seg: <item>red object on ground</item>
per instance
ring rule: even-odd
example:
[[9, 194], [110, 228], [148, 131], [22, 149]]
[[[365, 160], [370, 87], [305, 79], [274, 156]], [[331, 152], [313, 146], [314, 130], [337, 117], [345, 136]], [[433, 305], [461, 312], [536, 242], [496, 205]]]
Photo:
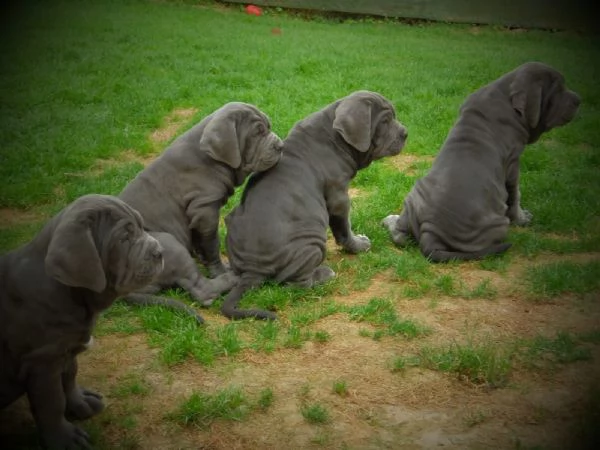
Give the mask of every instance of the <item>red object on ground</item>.
[[262, 15], [262, 10], [258, 6], [252, 5], [247, 5], [245, 9], [248, 14], [259, 16]]

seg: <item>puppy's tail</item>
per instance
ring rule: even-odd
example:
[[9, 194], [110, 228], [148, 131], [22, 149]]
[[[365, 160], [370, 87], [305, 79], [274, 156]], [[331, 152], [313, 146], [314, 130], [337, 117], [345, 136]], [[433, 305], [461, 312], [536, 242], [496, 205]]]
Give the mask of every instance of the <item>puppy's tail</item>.
[[264, 282], [265, 278], [259, 275], [245, 273], [241, 275], [238, 283], [227, 295], [224, 300], [221, 310], [222, 314], [231, 319], [253, 318], [267, 320], [275, 320], [277, 316], [273, 313], [265, 310], [251, 309], [244, 310], [236, 309], [245, 292], [251, 289], [258, 286]]
[[183, 302], [169, 297], [163, 297], [154, 295], [138, 293], [131, 293], [125, 296], [120, 299], [131, 305], [144, 306], [162, 306], [173, 310], [180, 311], [194, 318], [199, 325], [204, 324], [204, 320], [202, 316], [197, 313], [195, 309], [187, 305]]
[[460, 260], [465, 261], [482, 259], [489, 255], [501, 254], [508, 250], [513, 245], [510, 243], [503, 243], [488, 247], [488, 248], [475, 252], [458, 252], [439, 250], [434, 250], [428, 253], [424, 252], [422, 253], [433, 262], [447, 262], [453, 260]]

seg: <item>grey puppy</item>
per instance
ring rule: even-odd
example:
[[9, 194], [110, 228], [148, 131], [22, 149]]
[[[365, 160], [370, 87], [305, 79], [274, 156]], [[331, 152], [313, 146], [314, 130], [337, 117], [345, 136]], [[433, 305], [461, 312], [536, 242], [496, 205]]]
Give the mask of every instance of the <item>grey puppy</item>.
[[274, 313], [260, 310], [239, 310], [237, 306], [244, 292], [268, 279], [308, 287], [333, 277], [335, 273], [322, 263], [325, 257], [328, 225], [337, 243], [352, 254], [370, 249], [370, 240], [365, 236], [353, 234], [349, 220], [350, 204], [347, 187], [357, 171], [368, 166], [374, 160], [398, 154], [403, 147], [407, 134], [406, 128], [398, 122], [393, 104], [377, 92], [359, 91], [335, 102], [295, 124], [285, 141], [283, 155], [279, 164], [267, 171], [250, 177], [240, 204], [225, 218], [228, 230], [226, 243], [231, 267], [241, 280], [225, 298], [221, 313], [230, 318], [254, 317], [264, 319], [275, 319]]
[[505, 242], [509, 224], [528, 225], [533, 215], [520, 207], [519, 160], [526, 144], [534, 143], [544, 132], [566, 124], [574, 118], [580, 102], [578, 95], [565, 87], [564, 77], [557, 71], [543, 63], [531, 62], [522, 65], [469, 96], [460, 108], [459, 118], [449, 134], [429, 173], [418, 181], [405, 199], [402, 215], [389, 215], [382, 223], [389, 231], [394, 243], [403, 247], [412, 236], [418, 241], [423, 255], [435, 262], [476, 259], [506, 251], [512, 245]]
[[[218, 228], [221, 208], [234, 191], [234, 187], [242, 184], [250, 173], [268, 169], [279, 161], [283, 144], [280, 138], [272, 131], [269, 118], [255, 106], [245, 103], [233, 102], [225, 105], [207, 117], [174, 141], [164, 152], [123, 189], [119, 197], [140, 212], [144, 219], [146, 227], [164, 248], [165, 269], [155, 283], [124, 299], [131, 304], [160, 304], [183, 310], [195, 316], [198, 323], [204, 320], [195, 311], [177, 300], [150, 295], [167, 287], [180, 286], [190, 293], [195, 300], [206, 306], [210, 305], [217, 296], [231, 288], [237, 279], [224, 265], [220, 257]], [[212, 278], [203, 277], [191, 255], [196, 255], [207, 268]]]
[[110, 306], [117, 297], [147, 284], [163, 269], [161, 244], [143, 230], [142, 218], [137, 212], [114, 196], [88, 195], [76, 200], [48, 222], [38, 235], [29, 243], [0, 257], [0, 408], [4, 408], [26, 393], [44, 446], [52, 448], [90, 448], [88, 435], [67, 420], [66, 416], [83, 420], [103, 410], [101, 395], [76, 385], [77, 354], [86, 349], [91, 340], [91, 333], [100, 312]]

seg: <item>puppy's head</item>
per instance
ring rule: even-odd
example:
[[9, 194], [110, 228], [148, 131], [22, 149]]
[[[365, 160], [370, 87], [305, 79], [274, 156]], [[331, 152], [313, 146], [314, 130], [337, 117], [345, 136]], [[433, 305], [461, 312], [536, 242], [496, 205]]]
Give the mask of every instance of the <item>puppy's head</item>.
[[362, 154], [361, 159], [368, 156], [369, 161], [399, 154], [404, 146], [407, 136], [407, 129], [396, 118], [395, 109], [391, 102], [381, 95], [375, 92], [365, 91], [357, 91], [340, 101], [335, 111], [335, 117], [333, 123], [333, 129], [340, 134], [344, 141]]
[[576, 115], [580, 102], [579, 96], [574, 92], [566, 88], [564, 77], [556, 70], [544, 64], [536, 62], [530, 62], [518, 67], [513, 73], [513, 79], [510, 85], [510, 98], [512, 106], [521, 117], [530, 132], [529, 143], [535, 142], [543, 132], [569, 123]]
[[163, 269], [162, 249], [158, 241], [143, 230], [143, 222], [139, 213], [117, 198], [112, 196], [91, 194], [79, 198], [59, 214], [48, 248], [45, 263], [46, 273], [65, 285], [85, 288], [99, 293], [111, 288], [119, 294], [125, 294], [149, 284]]
[[213, 113], [203, 132], [200, 142], [200, 148], [215, 160], [226, 164], [234, 169], [239, 169], [246, 174], [263, 171], [275, 165], [280, 159], [283, 145], [281, 140], [271, 129], [271, 124], [268, 116], [254, 106], [249, 104], [238, 102], [233, 102], [225, 105]]

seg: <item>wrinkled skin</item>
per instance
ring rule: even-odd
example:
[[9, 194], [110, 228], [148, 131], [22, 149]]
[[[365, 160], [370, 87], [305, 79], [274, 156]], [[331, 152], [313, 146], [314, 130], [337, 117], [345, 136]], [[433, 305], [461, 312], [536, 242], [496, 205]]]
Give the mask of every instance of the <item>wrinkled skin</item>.
[[563, 76], [555, 70], [541, 63], [527, 63], [475, 92], [467, 98], [460, 109], [460, 114], [427, 175], [418, 181], [405, 199], [402, 214], [387, 216], [382, 223], [389, 231], [394, 243], [403, 247], [411, 238], [418, 241], [423, 254], [435, 262], [476, 259], [505, 251], [511, 246], [505, 241], [510, 223], [522, 226], [531, 222], [532, 214], [521, 207], [519, 184], [519, 159], [526, 145], [535, 142], [545, 132], [568, 123], [575, 117], [580, 101], [578, 95], [566, 88]]
[[241, 280], [225, 299], [222, 311], [226, 316], [234, 318], [252, 317], [261, 318], [275, 318], [271, 312], [257, 310], [238, 310], [237, 305], [245, 290], [267, 279], [307, 287], [331, 278], [335, 274], [329, 267], [321, 265], [325, 258], [326, 232], [330, 228], [337, 243], [348, 253], [364, 252], [371, 247], [368, 237], [354, 234], [349, 220], [350, 204], [347, 187], [359, 169], [366, 168], [372, 161], [388, 156], [397, 155], [403, 147], [407, 135], [406, 128], [397, 121], [393, 105], [381, 95], [366, 91], [358, 91], [309, 116], [295, 125], [284, 142], [283, 158], [276, 166], [265, 172], [251, 177], [245, 189], [241, 202], [226, 219], [227, 229], [227, 248], [231, 267]]
[[100, 395], [77, 385], [77, 355], [90, 345], [92, 331], [99, 313], [110, 306], [116, 298], [150, 283], [163, 269], [162, 249], [158, 241], [144, 231], [141, 215], [115, 197], [99, 195], [87, 195], [75, 201], [47, 223], [40, 233], [28, 244], [0, 257], [0, 408], [6, 407], [24, 394], [28, 396], [31, 408], [43, 445], [53, 449], [90, 448], [89, 436], [67, 419], [87, 419], [102, 410], [104, 406]]
[[[204, 321], [199, 315], [177, 300], [152, 295], [165, 288], [177, 286], [184, 288], [200, 305], [210, 305], [217, 296], [231, 288], [238, 278], [221, 261], [218, 229], [221, 207], [250, 173], [263, 171], [275, 165], [281, 157], [282, 141], [271, 129], [269, 118], [253, 105], [236, 102], [226, 104], [178, 138], [151, 164], [124, 188], [119, 197], [140, 212], [147, 228], [165, 249], [165, 271], [153, 284], [124, 299], [129, 303], [147, 305], [159, 304], [182, 310], [195, 316], [198, 322]], [[206, 267], [212, 279], [206, 278], [197, 268], [193, 255]]]

